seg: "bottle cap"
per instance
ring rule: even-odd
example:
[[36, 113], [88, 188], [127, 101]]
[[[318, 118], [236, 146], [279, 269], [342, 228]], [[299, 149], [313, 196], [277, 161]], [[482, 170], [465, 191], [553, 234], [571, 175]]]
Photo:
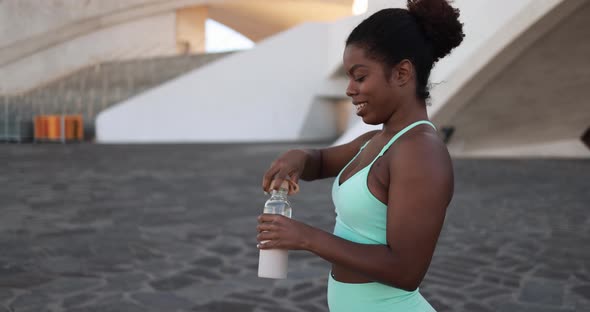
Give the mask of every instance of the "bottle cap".
[[281, 184], [280, 189], [283, 190], [288, 191], [290, 186], [290, 184], [288, 180], [284, 180]]
[[[299, 185], [294, 182], [288, 178], [284, 180], [283, 181], [278, 190], [287, 191], [289, 195], [293, 195], [299, 192]], [[275, 183], [274, 179], [271, 184], [271, 189], [274, 185]]]

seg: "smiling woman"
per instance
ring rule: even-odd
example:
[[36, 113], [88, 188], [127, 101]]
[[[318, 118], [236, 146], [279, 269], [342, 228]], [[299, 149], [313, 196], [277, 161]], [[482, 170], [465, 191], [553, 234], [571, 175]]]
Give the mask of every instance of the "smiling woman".
[[426, 102], [429, 96], [428, 81], [432, 65], [461, 43], [463, 36], [462, 25], [458, 19], [460, 13], [444, 0], [409, 0], [407, 9], [385, 9], [374, 14], [357, 26], [347, 39], [343, 57], [343, 62], [349, 81], [346, 92], [356, 107], [357, 113], [366, 124], [383, 125], [381, 130], [365, 133], [349, 143], [324, 149], [287, 151], [274, 162], [263, 177], [263, 189], [277, 188], [286, 177], [293, 181], [335, 177], [332, 189], [332, 196], [337, 215], [333, 233], [328, 233], [291, 219], [275, 215], [264, 215], [259, 218], [258, 237], [260, 249], [301, 249], [310, 251], [332, 263], [332, 268], [328, 284], [328, 302], [331, 312], [365, 311], [370, 312], [392, 311], [421, 312], [435, 311], [419, 292], [419, 286], [429, 267], [453, 192], [453, 171], [450, 156], [434, 125], [427, 119]]

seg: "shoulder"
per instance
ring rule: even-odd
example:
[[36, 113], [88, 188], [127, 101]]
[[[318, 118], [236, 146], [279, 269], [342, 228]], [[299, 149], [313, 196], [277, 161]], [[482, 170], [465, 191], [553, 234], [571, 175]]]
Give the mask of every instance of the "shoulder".
[[392, 145], [389, 161], [390, 173], [397, 175], [402, 175], [409, 174], [417, 177], [420, 176], [432, 178], [437, 180], [449, 182], [453, 180], [452, 167], [452, 162], [446, 146], [435, 130], [429, 127], [423, 127], [415, 131], [411, 131], [400, 137], [396, 143]]

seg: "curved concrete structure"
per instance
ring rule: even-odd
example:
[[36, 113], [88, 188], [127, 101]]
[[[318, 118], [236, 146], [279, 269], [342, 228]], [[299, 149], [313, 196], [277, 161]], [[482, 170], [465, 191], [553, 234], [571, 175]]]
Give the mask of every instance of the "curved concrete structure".
[[[3, 29], [17, 29], [0, 35], [0, 75], [16, 73], [12, 80], [0, 82], [0, 94], [20, 93], [85, 66], [105, 61], [175, 54], [179, 53], [176, 40], [182, 40], [174, 30], [176, 22], [184, 9], [195, 7], [204, 8], [208, 17], [225, 24], [253, 40], [257, 41], [306, 21], [330, 21], [351, 14], [352, 0], [337, 0], [273, 1], [273, 6], [262, 0], [137, 0], [118, 2], [110, 2], [91, 0], [81, 4], [78, 0], [58, 1], [48, 1], [41, 4], [30, 0], [0, 3], [0, 22]], [[88, 42], [97, 38], [123, 37], [119, 34], [124, 34], [129, 43], [119, 42], [109, 45], [107, 40], [99, 40], [103, 53], [95, 53], [91, 47], [97, 47]], [[69, 62], [60, 65], [54, 56], [68, 54]], [[147, 24], [142, 26], [144, 32], [128, 32], [140, 23]], [[18, 72], [25, 72], [30, 77], [19, 76]], [[43, 71], [34, 70], [42, 64]], [[22, 25], [27, 21], [35, 21], [28, 25]]]
[[589, 85], [590, 79], [590, 27], [590, 2], [566, 0], [562, 2], [536, 22], [501, 52], [452, 97], [434, 118], [436, 123], [455, 128], [448, 147], [454, 154], [468, 156], [509, 156], [528, 155], [589, 157], [590, 151], [582, 144], [581, 137], [590, 125]]

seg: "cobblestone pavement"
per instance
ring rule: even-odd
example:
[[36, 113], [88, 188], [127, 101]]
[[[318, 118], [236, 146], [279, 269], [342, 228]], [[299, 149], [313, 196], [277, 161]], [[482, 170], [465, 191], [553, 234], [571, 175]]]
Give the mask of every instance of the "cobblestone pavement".
[[[323, 260], [305, 252], [290, 252], [289, 279], [278, 281], [256, 278], [258, 252], [255, 246], [255, 217], [260, 213], [266, 197], [260, 189], [261, 175], [274, 157], [294, 144], [113, 146], [83, 145], [0, 145], [0, 311], [32, 312], [61, 311], [81, 312], [190, 311], [264, 312], [327, 311], [325, 291], [329, 265]], [[518, 311], [553, 312], [590, 311], [590, 160], [467, 160], [455, 160], [456, 190], [431, 267], [421, 287], [423, 294], [438, 311]], [[332, 230], [334, 214], [330, 198], [330, 180], [301, 184], [302, 192], [293, 198], [294, 217], [324, 229]]]

